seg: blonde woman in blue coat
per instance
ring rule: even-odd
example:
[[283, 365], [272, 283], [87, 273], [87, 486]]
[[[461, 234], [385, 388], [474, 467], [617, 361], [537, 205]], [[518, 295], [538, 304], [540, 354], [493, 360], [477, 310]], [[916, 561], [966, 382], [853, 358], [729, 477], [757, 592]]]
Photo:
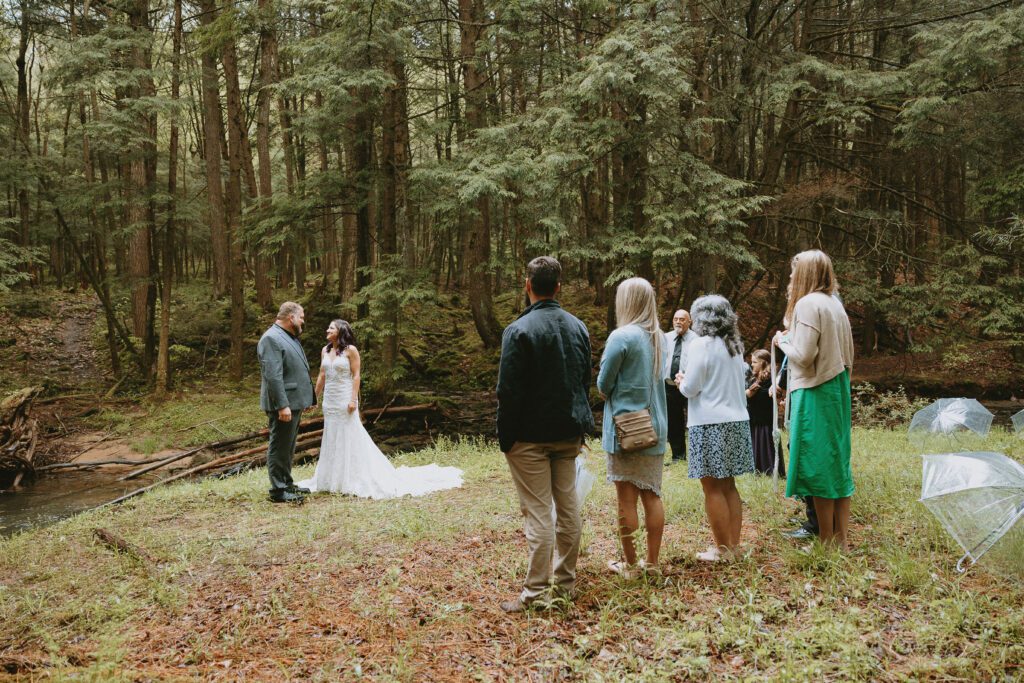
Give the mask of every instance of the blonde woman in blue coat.
[[[632, 278], [620, 283], [616, 295], [616, 313], [617, 327], [607, 339], [596, 385], [605, 401], [601, 444], [607, 453], [608, 479], [616, 486], [619, 532], [625, 561], [609, 562], [610, 570], [630, 578], [640, 571], [657, 572], [665, 519], [664, 509], [660, 496], [667, 431], [666, 393], [662, 373], [665, 362], [663, 334], [659, 327], [655, 293], [649, 282], [642, 278]], [[629, 453], [622, 452], [613, 421], [615, 415], [646, 409], [650, 410], [653, 426], [659, 442], [648, 449]], [[638, 563], [633, 537], [639, 526], [637, 500], [643, 503], [647, 545], [646, 560]]]

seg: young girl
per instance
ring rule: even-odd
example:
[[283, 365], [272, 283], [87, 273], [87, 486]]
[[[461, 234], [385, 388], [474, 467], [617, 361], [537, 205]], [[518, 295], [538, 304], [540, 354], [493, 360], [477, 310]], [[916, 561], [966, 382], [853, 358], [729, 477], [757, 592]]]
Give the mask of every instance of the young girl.
[[[768, 351], [761, 349], [754, 352], [751, 357], [751, 373], [746, 390], [747, 407], [750, 418], [750, 426], [756, 472], [770, 476], [774, 470], [775, 448], [772, 430], [772, 410], [777, 409], [770, 393], [771, 382], [770, 371], [770, 355]], [[780, 455], [779, 472], [780, 476], [785, 476], [785, 464]]]

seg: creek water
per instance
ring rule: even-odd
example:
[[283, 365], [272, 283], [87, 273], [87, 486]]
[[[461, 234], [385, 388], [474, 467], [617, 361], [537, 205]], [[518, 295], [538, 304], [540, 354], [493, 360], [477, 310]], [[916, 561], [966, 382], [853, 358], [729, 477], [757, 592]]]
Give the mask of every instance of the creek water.
[[7, 536], [29, 529], [51, 524], [112, 500], [128, 492], [154, 482], [157, 476], [142, 477], [124, 482], [117, 481], [127, 470], [120, 468], [105, 471], [101, 468], [91, 472], [71, 472], [39, 478], [36, 482], [27, 484], [18, 492], [0, 493], [0, 537]]

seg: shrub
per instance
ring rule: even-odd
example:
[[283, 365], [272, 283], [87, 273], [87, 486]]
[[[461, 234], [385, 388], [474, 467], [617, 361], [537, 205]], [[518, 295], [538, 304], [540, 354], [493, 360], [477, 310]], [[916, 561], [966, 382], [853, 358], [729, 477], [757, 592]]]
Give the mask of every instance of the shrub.
[[893, 391], [880, 391], [871, 383], [856, 384], [852, 389], [852, 424], [863, 427], [879, 427], [887, 429], [894, 429], [908, 426], [914, 414], [928, 404], [928, 399], [910, 398], [902, 385]]

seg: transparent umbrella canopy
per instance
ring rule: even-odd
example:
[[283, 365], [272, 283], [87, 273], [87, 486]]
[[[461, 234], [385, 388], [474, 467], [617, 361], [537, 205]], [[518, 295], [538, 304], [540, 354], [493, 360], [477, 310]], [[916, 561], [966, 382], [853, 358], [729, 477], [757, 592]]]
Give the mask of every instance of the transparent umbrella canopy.
[[911, 441], [922, 447], [930, 446], [934, 444], [951, 445], [964, 444], [975, 438], [982, 438], [988, 435], [994, 415], [975, 399], [961, 398], [942, 398], [919, 411], [913, 417], [907, 433]]
[[1020, 436], [1024, 436], [1024, 410], [1021, 411], [1013, 415], [1011, 419], [1015, 432]]
[[1000, 453], [990, 452], [963, 452], [924, 455], [921, 501], [934, 515], [965, 552], [956, 565], [959, 572], [965, 571], [964, 562], [969, 559], [973, 565], [1024, 518], [1024, 466]]

